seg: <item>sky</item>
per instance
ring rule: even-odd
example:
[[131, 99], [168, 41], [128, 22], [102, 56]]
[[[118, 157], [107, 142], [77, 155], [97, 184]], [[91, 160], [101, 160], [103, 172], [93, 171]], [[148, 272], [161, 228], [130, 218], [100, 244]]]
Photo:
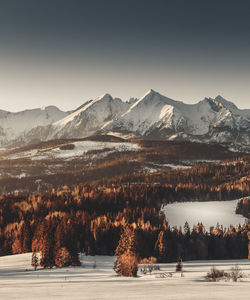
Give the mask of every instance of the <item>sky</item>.
[[0, 0], [0, 109], [15, 111], [50, 105], [55, 105], [64, 110], [74, 109], [86, 101], [107, 93], [126, 101], [131, 97], [142, 97], [148, 89], [153, 89], [170, 98], [188, 103], [195, 103], [207, 97], [214, 97], [220, 95], [233, 102], [240, 108], [249, 108], [250, 96], [250, 1], [246, 0], [188, 0], [41, 0]]

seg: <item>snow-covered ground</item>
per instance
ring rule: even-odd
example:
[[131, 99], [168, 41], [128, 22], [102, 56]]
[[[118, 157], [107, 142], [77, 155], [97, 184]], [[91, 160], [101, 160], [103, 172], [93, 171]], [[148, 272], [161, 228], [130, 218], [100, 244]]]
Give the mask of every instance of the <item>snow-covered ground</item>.
[[216, 226], [217, 223], [227, 227], [231, 225], [237, 226], [237, 225], [246, 223], [246, 218], [240, 215], [235, 214], [236, 207], [239, 200], [232, 200], [228, 201], [218, 201], [196, 202], [188, 202], [168, 204], [162, 209], [164, 212], [167, 220], [170, 225], [179, 227], [184, 225], [187, 220], [191, 229], [193, 225], [197, 225], [198, 222], [202, 222], [206, 229], [209, 230], [210, 226]]
[[65, 159], [73, 159], [78, 156], [78, 157], [89, 151], [94, 150], [100, 150], [109, 149], [109, 151], [116, 151], [120, 152], [125, 151], [135, 151], [140, 149], [139, 145], [135, 143], [123, 142], [125, 143], [112, 142], [90, 141], [80, 141], [69, 143], [75, 146], [73, 149], [60, 149], [61, 146], [41, 150], [37, 149], [28, 151], [20, 152], [16, 154], [11, 154], [5, 157], [6, 158], [10, 159], [25, 158], [29, 158], [33, 160], [38, 160], [58, 158]]
[[[172, 164], [168, 163], [170, 164], [155, 164], [155, 165], [163, 167], [167, 167], [173, 169], [182, 169], [191, 168], [191, 166], [189, 165], [184, 165]], [[189, 163], [190, 165], [190, 162]]]
[[[93, 150], [97, 150], [110, 149], [112, 152], [112, 149], [119, 152], [126, 151], [131, 151], [139, 149], [139, 147], [137, 144], [129, 143], [104, 142], [93, 141], [83, 141], [79, 142], [75, 142], [71, 144], [74, 144], [75, 148], [71, 150], [61, 150], [59, 147], [54, 149], [49, 153], [47, 155], [58, 158], [68, 159], [72, 159], [76, 157], [76, 156], [80, 156], [89, 151]], [[43, 159], [43, 156], [37, 156], [37, 157], [33, 159]]]
[[[194, 261], [184, 262], [183, 277], [178, 273], [175, 272], [175, 264], [160, 264], [160, 270], [152, 272], [152, 275], [142, 275], [139, 270], [137, 278], [132, 278], [118, 277], [113, 270], [114, 257], [102, 256], [82, 256], [81, 261], [83, 266], [48, 270], [39, 269], [35, 271], [30, 267], [31, 254], [23, 254], [19, 255], [0, 257], [0, 300], [23, 299], [33, 300], [46, 299], [110, 299], [183, 299], [187, 300], [202, 299], [229, 299], [238, 300], [249, 299], [250, 277], [250, 262], [246, 260], [202, 261]], [[204, 277], [211, 267], [215, 266], [219, 269], [228, 270], [237, 264], [245, 275], [245, 278], [238, 282], [205, 282]], [[173, 277], [169, 278], [159, 278], [161, 273], [173, 272]]]

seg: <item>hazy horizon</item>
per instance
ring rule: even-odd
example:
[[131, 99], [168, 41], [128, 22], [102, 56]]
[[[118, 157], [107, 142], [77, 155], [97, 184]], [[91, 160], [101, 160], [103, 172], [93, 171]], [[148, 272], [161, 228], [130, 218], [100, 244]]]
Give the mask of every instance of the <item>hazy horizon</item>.
[[55, 0], [51, 1], [25, 0], [21, 1], [14, 0], [0, 2], [0, 110], [17, 111], [45, 106], [54, 105], [65, 111], [74, 109], [90, 99], [94, 99], [103, 94], [108, 93], [125, 101], [132, 97], [140, 98], [147, 90], [152, 89], [170, 98], [192, 104], [205, 98], [220, 95], [233, 102], [241, 109], [249, 108], [250, 82], [250, 2], [225, 0], [208, 2], [195, 0], [186, 1], [150, 0], [105, 1], [91, 0]]

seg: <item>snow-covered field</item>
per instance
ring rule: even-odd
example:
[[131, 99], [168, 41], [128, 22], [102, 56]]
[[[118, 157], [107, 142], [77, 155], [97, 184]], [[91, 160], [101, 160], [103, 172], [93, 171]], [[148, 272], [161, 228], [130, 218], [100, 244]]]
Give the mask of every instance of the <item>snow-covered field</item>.
[[88, 151], [109, 149], [109, 154], [111, 150], [112, 151], [116, 151], [120, 152], [127, 151], [135, 151], [141, 148], [135, 143], [131, 143], [127, 142], [123, 143], [113, 142], [89, 141], [80, 141], [69, 143], [75, 146], [73, 149], [59, 149], [62, 145], [54, 148], [50, 148], [41, 150], [37, 149], [28, 151], [21, 152], [16, 154], [12, 154], [4, 157], [10, 159], [25, 158], [29, 158], [33, 160], [53, 159], [54, 158], [67, 159], [69, 160], [81, 156]]
[[[175, 264], [160, 264], [160, 270], [152, 272], [152, 275], [143, 275], [138, 271], [138, 278], [133, 278], [117, 277], [113, 269], [114, 257], [102, 256], [82, 256], [81, 261], [83, 266], [48, 270], [39, 269], [35, 271], [30, 267], [31, 254], [23, 254], [19, 255], [0, 257], [0, 300], [21, 299], [68, 299], [147, 299], [183, 299], [187, 300], [204, 299], [249, 299], [250, 279], [250, 262], [246, 260], [200, 261], [184, 262], [183, 277], [178, 273], [175, 272]], [[219, 269], [228, 270], [237, 264], [246, 276], [238, 282], [205, 282], [204, 277], [211, 267], [215, 266]], [[159, 278], [160, 274], [166, 272], [173, 272], [173, 278]], [[96, 268], [92, 267], [96, 264]]]
[[232, 200], [228, 201], [218, 201], [196, 202], [188, 202], [168, 204], [162, 209], [164, 212], [167, 220], [170, 225], [179, 227], [184, 225], [187, 220], [191, 229], [193, 225], [197, 225], [198, 222], [202, 222], [206, 229], [209, 230], [210, 226], [216, 226], [217, 223], [227, 227], [231, 225], [237, 226], [237, 225], [246, 223], [246, 218], [240, 215], [235, 214], [236, 207], [239, 200]]
[[[131, 151], [139, 149], [139, 147], [137, 144], [127, 143], [105, 142], [91, 141], [83, 141], [79, 142], [75, 142], [71, 144], [74, 144], [75, 148], [71, 150], [61, 150], [60, 147], [54, 149], [49, 153], [45, 153], [45, 157], [48, 158], [48, 156], [57, 157], [55, 158], [72, 159], [76, 157], [76, 156], [80, 156], [89, 151], [96, 150], [110, 149], [112, 152], [112, 149], [119, 152], [127, 151]], [[45, 158], [41, 155], [34, 158], [35, 159], [41, 159]]]

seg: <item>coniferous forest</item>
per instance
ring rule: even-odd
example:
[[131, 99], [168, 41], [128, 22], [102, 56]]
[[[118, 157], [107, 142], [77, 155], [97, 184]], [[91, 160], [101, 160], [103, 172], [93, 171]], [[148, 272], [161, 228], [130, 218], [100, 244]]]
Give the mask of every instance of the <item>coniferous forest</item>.
[[[160, 262], [170, 262], [177, 261], [180, 257], [184, 260], [207, 259], [232, 259], [248, 257], [248, 225], [224, 228], [218, 224], [206, 231], [202, 224], [190, 225], [183, 220], [184, 228], [170, 228], [161, 209], [162, 204], [187, 201], [226, 200], [249, 196], [249, 164], [239, 163], [249, 158], [245, 157], [240, 159], [238, 163], [210, 164], [201, 164], [186, 170], [180, 170], [143, 176], [137, 173], [128, 181], [126, 176], [113, 179], [102, 183], [82, 184], [58, 187], [46, 192], [28, 194], [14, 193], [0, 196], [0, 255], [8, 255], [33, 251], [41, 253], [41, 264], [44, 268], [59, 267], [79, 264], [78, 253], [83, 252], [89, 255], [106, 255], [123, 254], [120, 239], [122, 233], [128, 228], [136, 238], [136, 245], [131, 246], [137, 258], [142, 259], [154, 256]], [[238, 213], [245, 213], [249, 208], [244, 200], [238, 207]]]

